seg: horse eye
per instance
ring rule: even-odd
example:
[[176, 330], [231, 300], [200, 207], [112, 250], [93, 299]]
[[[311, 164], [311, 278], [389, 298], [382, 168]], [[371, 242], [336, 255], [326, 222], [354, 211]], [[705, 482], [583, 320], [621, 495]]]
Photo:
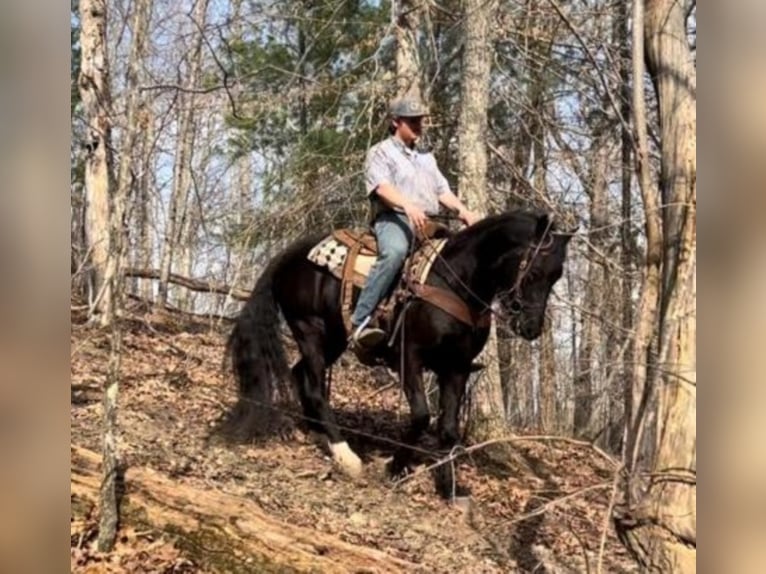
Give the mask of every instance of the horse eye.
[[522, 309], [522, 305], [520, 301], [516, 299], [513, 299], [509, 305], [509, 309], [511, 313], [520, 313]]

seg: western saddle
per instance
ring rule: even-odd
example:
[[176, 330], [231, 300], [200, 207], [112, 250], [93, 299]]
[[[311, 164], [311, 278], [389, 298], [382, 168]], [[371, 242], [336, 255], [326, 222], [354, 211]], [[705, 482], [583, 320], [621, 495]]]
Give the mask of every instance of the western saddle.
[[[426, 284], [426, 280], [433, 264], [446, 243], [451, 232], [445, 225], [429, 220], [423, 239], [417, 240], [415, 251], [407, 258], [399, 281], [391, 294], [378, 305], [373, 320], [389, 332], [389, 341], [393, 341], [401, 321], [394, 316], [398, 303], [403, 303], [413, 298], [425, 300], [473, 328], [485, 328], [491, 325], [491, 313], [488, 309], [476, 314], [464, 301], [451, 291]], [[353, 289], [364, 285], [377, 255], [377, 241], [369, 229], [345, 228], [335, 230], [319, 242], [308, 254], [309, 260], [330, 270], [341, 282], [341, 312], [347, 333], [351, 333], [351, 315], [353, 311]]]

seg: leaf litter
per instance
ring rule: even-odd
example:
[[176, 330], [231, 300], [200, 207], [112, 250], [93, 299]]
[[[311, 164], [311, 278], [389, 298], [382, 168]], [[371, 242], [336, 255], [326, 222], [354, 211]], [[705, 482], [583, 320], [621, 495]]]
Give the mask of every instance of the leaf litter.
[[[549, 506], [537, 515], [534, 511], [552, 500], [612, 480], [609, 463], [590, 449], [564, 443], [514, 442], [514, 448], [530, 467], [500, 473], [473, 454], [456, 460], [462, 481], [472, 490], [469, 509], [446, 505], [436, 494], [429, 473], [421, 473], [395, 487], [383, 470], [395, 447], [388, 441], [396, 441], [408, 422], [408, 408], [392, 372], [362, 366], [347, 352], [332, 371], [332, 403], [340, 425], [364, 434], [345, 433], [365, 463], [365, 477], [352, 483], [336, 470], [311, 434], [304, 430], [294, 405], [285, 406], [291, 423], [285, 433], [264, 443], [230, 446], [209, 441], [212, 429], [235, 400], [235, 383], [222, 367], [224, 346], [230, 323], [225, 320], [208, 320], [171, 311], [161, 313], [132, 310], [124, 318], [122, 370], [118, 415], [120, 456], [125, 465], [152, 468], [182, 483], [250, 499], [279, 521], [327, 532], [346, 542], [372, 548], [422, 566], [423, 571], [451, 573], [540, 572], [585, 572], [595, 569], [610, 492], [609, 488], [594, 489]], [[138, 532], [122, 525], [114, 551], [104, 555], [95, 550], [97, 516], [71, 517], [71, 568], [73, 572], [206, 572], [174, 544], [174, 539], [160, 532]], [[73, 315], [71, 334], [71, 441], [78, 446], [100, 452], [101, 413], [100, 386], [106, 374], [109, 349], [108, 331], [85, 324]], [[634, 572], [638, 570], [610, 528], [606, 536], [603, 572]], [[420, 445], [427, 449], [436, 445], [431, 435]], [[355, 564], [338, 566], [354, 573]]]

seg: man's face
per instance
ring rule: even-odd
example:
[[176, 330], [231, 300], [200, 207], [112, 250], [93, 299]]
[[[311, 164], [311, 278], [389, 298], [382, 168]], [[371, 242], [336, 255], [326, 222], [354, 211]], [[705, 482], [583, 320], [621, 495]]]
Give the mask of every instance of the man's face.
[[407, 144], [411, 144], [422, 134], [423, 116], [418, 116], [416, 117], [400, 117], [395, 119], [395, 123], [398, 136]]

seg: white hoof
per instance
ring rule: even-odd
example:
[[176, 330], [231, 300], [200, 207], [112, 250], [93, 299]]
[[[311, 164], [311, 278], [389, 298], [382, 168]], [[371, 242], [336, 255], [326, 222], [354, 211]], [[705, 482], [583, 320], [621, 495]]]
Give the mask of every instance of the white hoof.
[[329, 445], [334, 461], [350, 476], [354, 478], [359, 477], [362, 473], [363, 467], [361, 459], [354, 453], [345, 441]]

